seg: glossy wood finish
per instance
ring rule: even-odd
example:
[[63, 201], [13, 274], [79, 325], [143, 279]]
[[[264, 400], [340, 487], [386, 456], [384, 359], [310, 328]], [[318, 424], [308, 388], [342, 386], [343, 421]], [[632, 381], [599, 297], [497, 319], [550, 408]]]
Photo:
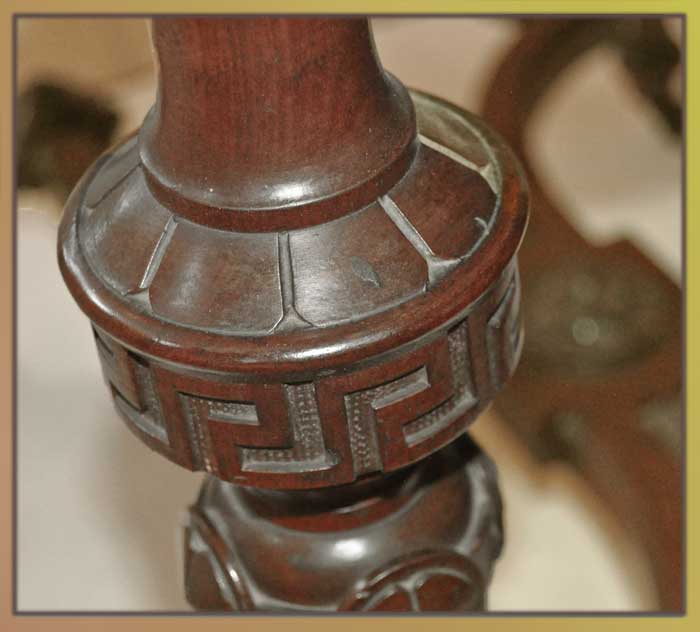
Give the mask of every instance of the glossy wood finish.
[[[291, 581], [274, 589], [259, 578], [279, 565], [286, 541], [334, 542], [336, 513], [352, 515], [374, 545], [396, 536], [398, 549], [380, 565], [406, 578], [386, 584], [373, 556], [352, 568], [389, 600], [392, 609], [480, 607], [497, 546], [481, 562], [470, 557], [473, 535], [467, 514], [457, 520], [458, 539], [441, 539], [439, 528], [453, 501], [426, 481], [416, 485], [405, 502], [432, 508], [433, 521], [404, 518], [404, 502], [383, 500], [412, 465], [456, 440], [505, 383], [516, 366], [522, 343], [516, 254], [527, 218], [527, 193], [521, 172], [509, 149], [475, 117], [428, 95], [409, 93], [378, 64], [366, 20], [308, 18], [156, 19], [153, 31], [161, 69], [157, 102], [138, 133], [97, 162], [71, 195], [59, 233], [59, 262], [68, 286], [91, 321], [104, 373], [118, 409], [133, 432], [152, 448], [182, 466], [211, 473], [190, 525], [188, 594], [197, 607], [300, 609], [371, 609], [379, 601], [347, 601], [352, 581], [320, 603], [313, 596], [323, 589], [323, 567], [341, 569], [334, 557], [313, 562], [303, 586]], [[474, 506], [480, 474], [467, 464], [473, 457], [457, 450], [463, 499], [496, 526], [500, 507], [493, 479], [479, 494], [488, 509]], [[217, 564], [238, 587], [236, 576], [255, 575], [250, 588], [233, 598], [214, 594]], [[256, 526], [247, 545], [260, 556], [229, 569], [240, 543], [227, 530], [238, 532], [253, 515]], [[394, 596], [396, 585], [415, 581], [428, 586], [423, 597]], [[219, 481], [283, 491], [248, 493]], [[315, 510], [300, 522], [291, 518], [312, 499]], [[432, 567], [448, 569], [445, 580], [429, 580]], [[284, 537], [272, 538], [279, 520], [286, 524]], [[479, 576], [477, 592], [463, 588]], [[356, 504], [375, 508], [357, 513]], [[397, 534], [387, 524], [403, 524]]]
[[180, 215], [208, 225], [248, 232], [300, 228], [338, 217], [372, 202], [403, 176], [417, 150], [412, 103], [404, 87], [379, 66], [366, 20], [281, 19], [277, 18], [237, 19], [233, 29], [225, 20], [163, 18], [154, 22], [153, 39], [159, 58], [158, 97], [140, 132], [140, 155], [155, 194]]
[[264, 492], [224, 483], [213, 477], [207, 479], [197, 504], [191, 509], [185, 545], [187, 595], [191, 603], [201, 610], [251, 610], [313, 612], [356, 611], [466, 611], [482, 609], [486, 603], [486, 588], [503, 541], [494, 466], [467, 437], [462, 438], [415, 466], [384, 480], [332, 491]]

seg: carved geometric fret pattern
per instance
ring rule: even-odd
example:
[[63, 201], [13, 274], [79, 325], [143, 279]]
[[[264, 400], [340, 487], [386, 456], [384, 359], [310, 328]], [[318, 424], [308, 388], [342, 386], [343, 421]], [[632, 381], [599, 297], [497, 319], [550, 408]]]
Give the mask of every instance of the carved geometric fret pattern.
[[[223, 384], [204, 383], [199, 385], [207, 392], [196, 395], [180, 391], [179, 396], [184, 408], [195, 461], [197, 466], [228, 479], [242, 472], [285, 473], [305, 472], [330, 469], [338, 462], [337, 457], [325, 448], [320, 418], [316, 405], [313, 384], [308, 383], [299, 385]], [[185, 387], [190, 391], [197, 390], [197, 384], [192, 382]]]
[[115, 399], [117, 406], [133, 423], [143, 431], [164, 443], [168, 443], [167, 430], [161, 413], [159, 400], [156, 394], [152, 376], [148, 367], [141, 359], [132, 355], [130, 359], [132, 360], [142, 408], [138, 410], [133, 407], [125, 400], [118, 395]]
[[[495, 390], [503, 384], [516, 364], [522, 343], [519, 309], [519, 283], [517, 273], [506, 283], [497, 286], [498, 295], [477, 305], [471, 313], [447, 331], [437, 332], [431, 341], [360, 368], [318, 376], [303, 383], [261, 382], [234, 382], [232, 376], [190, 369], [175, 369], [137, 356], [100, 330], [95, 331], [99, 355], [118, 410], [138, 436], [156, 450], [185, 467], [212, 472], [224, 480], [261, 486], [316, 487], [321, 485], [349, 483], [365, 473], [396, 470], [435, 451], [462, 433], [493, 393], [481, 377], [490, 380]], [[481, 339], [486, 334], [487, 353], [472, 355], [471, 341]], [[487, 388], [483, 395], [476, 387]]]
[[133, 406], [139, 408], [139, 401], [138, 388], [132, 365], [129, 361], [128, 352], [122, 347], [101, 334], [97, 329], [93, 327], [93, 332], [102, 369], [104, 379], [108, 386], [113, 389], [123, 398]]
[[195, 470], [203, 470], [209, 472], [216, 472], [211, 458], [212, 450], [210, 435], [206, 430], [206, 424], [202, 421], [200, 408], [197, 404], [197, 399], [177, 394], [181, 400], [186, 424], [187, 433], [191, 451], [192, 465]]
[[168, 435], [152, 376], [146, 361], [133, 354], [102, 336], [97, 330], [93, 329], [104, 376], [112, 391], [114, 401], [118, 411], [134, 426], [163, 444], [169, 444]]
[[243, 471], [280, 472], [309, 471], [329, 468], [337, 463], [337, 457], [326, 450], [323, 438], [321, 422], [315, 398], [315, 390], [312, 382], [295, 385], [283, 385], [292, 432], [293, 442], [291, 448], [279, 449], [259, 449], [241, 448]]
[[447, 335], [396, 359], [370, 368], [321, 380], [318, 385], [319, 404], [324, 418], [344, 418], [347, 427], [355, 476], [375, 471], [392, 470], [415, 460], [446, 443], [460, 432], [464, 414], [478, 403], [472, 384], [467, 343], [467, 321], [465, 320]]
[[448, 334], [448, 343], [453, 389], [455, 395], [443, 404], [403, 426], [405, 440], [409, 446], [413, 446], [433, 436], [451, 424], [454, 420], [462, 415], [477, 403], [477, 399], [472, 383], [469, 366], [468, 334], [467, 322], [463, 321]]
[[430, 386], [425, 365], [421, 368], [397, 379], [366, 390], [358, 391], [344, 396], [345, 406], [349, 427], [349, 434], [355, 472], [359, 475], [363, 473], [381, 470], [382, 466], [378, 443], [374, 411], [379, 410], [393, 403], [406, 399]]
[[[433, 345], [431, 355], [424, 359], [428, 385], [418, 392], [403, 394], [400, 390], [389, 403], [377, 402], [372, 406], [376, 421], [381, 457], [385, 469], [393, 469], [401, 462], [415, 459], [422, 444], [444, 427], [441, 413], [432, 414], [441, 409], [443, 404], [455, 396], [451, 375], [447, 340], [443, 338]], [[440, 426], [435, 429], [428, 427], [428, 432], [423, 432], [424, 438], [415, 443], [410, 443], [407, 436], [406, 425], [418, 422], [420, 428], [422, 424], [421, 419]], [[408, 433], [411, 438], [417, 433]]]
[[516, 268], [503, 298], [488, 322], [487, 331], [487, 342], [490, 372], [493, 388], [499, 388], [509, 377], [517, 364], [521, 352], [523, 341], [520, 307], [520, 281], [519, 274]]
[[257, 414], [257, 410], [254, 404], [239, 402], [235, 402], [211, 400], [209, 403], [209, 415], [212, 420], [219, 421], [228, 422], [236, 424], [259, 425], [259, 420]]

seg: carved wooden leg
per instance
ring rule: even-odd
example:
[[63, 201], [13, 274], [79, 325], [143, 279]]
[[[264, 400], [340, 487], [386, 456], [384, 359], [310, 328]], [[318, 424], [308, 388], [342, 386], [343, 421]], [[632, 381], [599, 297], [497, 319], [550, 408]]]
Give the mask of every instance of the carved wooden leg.
[[522, 348], [516, 254], [526, 224], [527, 198], [521, 171], [507, 147], [477, 118], [429, 95], [410, 93], [378, 64], [366, 19], [241, 19], [161, 18], [152, 27], [160, 68], [158, 99], [138, 134], [98, 161], [71, 195], [60, 231], [59, 259], [66, 282], [93, 324], [103, 369], [117, 407], [132, 431], [153, 449], [182, 466], [211, 473], [188, 526], [187, 582], [189, 599], [198, 608], [329, 610], [464, 610], [482, 607], [492, 563], [500, 548], [499, 505], [493, 469], [463, 433], [511, 376]]

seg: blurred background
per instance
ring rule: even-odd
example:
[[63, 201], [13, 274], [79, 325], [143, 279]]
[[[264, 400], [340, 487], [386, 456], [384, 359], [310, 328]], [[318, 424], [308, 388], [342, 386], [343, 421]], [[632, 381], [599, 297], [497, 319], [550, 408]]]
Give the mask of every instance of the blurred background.
[[[17, 23], [17, 151], [18, 171], [17, 252], [18, 606], [20, 610], [189, 610], [182, 586], [181, 526], [185, 507], [194, 500], [202, 478], [151, 454], [120, 422], [104, 386], [87, 320], [78, 310], [62, 282], [56, 262], [56, 230], [67, 194], [88, 165], [105, 149], [139, 126], [154, 97], [154, 71], [146, 19], [20, 18]], [[682, 148], [680, 128], [682, 22], [678, 17], [654, 21], [653, 26], [604, 20], [570, 26], [574, 35], [548, 39], [553, 24], [543, 21], [461, 18], [373, 18], [376, 45], [384, 66], [410, 87], [430, 92], [495, 121], [522, 114], [521, 145], [499, 127], [520, 154], [554, 211], [597, 252], [624, 238], [640, 255], [639, 271], [662, 279], [659, 292], [635, 285], [638, 294], [618, 308], [627, 314], [618, 329], [639, 329], [645, 340], [667, 340], [665, 329], [680, 331], [678, 286], [682, 278]], [[616, 464], [582, 460], [576, 449], [549, 451], [514, 410], [528, 408], [527, 391], [508, 393], [473, 426], [473, 434], [499, 466], [505, 509], [506, 546], [495, 572], [489, 598], [491, 610], [651, 610], [679, 602], [680, 482], [673, 487], [670, 525], [644, 533], [643, 524], [665, 501], [654, 481], [633, 491], [644, 501], [623, 507], [608, 491]], [[676, 475], [681, 471], [682, 429], [680, 394], [638, 416], [652, 460]], [[608, 320], [588, 320], [571, 330], [573, 355], [592, 347], [608, 357], [623, 348], [621, 333], [605, 335]], [[513, 86], [537, 86], [547, 82], [531, 109]], [[545, 251], [558, 234], [548, 223], [530, 247]], [[520, 63], [519, 83], [510, 83], [503, 64]], [[615, 401], [600, 406], [602, 420], [615, 421]], [[670, 352], [680, 387], [680, 345], [676, 343]], [[562, 421], [569, 441], [579, 422], [571, 415]], [[582, 43], [575, 56], [566, 47], [578, 37]], [[626, 449], [624, 441], [607, 447], [613, 455]], [[577, 374], [567, 384], [596, 378]], [[657, 308], [669, 318], [644, 315]], [[628, 478], [622, 477], [619, 493], [623, 499]], [[626, 273], [615, 291], [624, 295]], [[531, 329], [544, 328], [536, 313]], [[676, 585], [671, 596], [658, 586]], [[640, 362], [654, 362], [651, 350]], [[529, 353], [552, 353], [532, 346]]]

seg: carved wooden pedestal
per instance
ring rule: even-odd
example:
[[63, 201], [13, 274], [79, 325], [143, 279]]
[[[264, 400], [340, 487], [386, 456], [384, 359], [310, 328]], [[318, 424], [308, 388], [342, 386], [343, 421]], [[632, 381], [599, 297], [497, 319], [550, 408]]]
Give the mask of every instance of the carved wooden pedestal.
[[242, 610], [468, 610], [481, 608], [501, 539], [499, 501], [493, 467], [463, 433], [512, 374], [520, 352], [519, 283], [515, 255], [526, 224], [527, 204], [523, 178], [510, 151], [476, 118], [428, 95], [411, 94], [378, 64], [366, 19], [155, 19], [153, 33], [160, 69], [158, 98], [138, 134], [98, 161], [71, 195], [60, 231], [59, 258], [64, 277], [76, 300], [92, 321], [104, 373], [118, 409], [134, 433], [156, 451], [184, 467], [211, 473], [191, 514], [186, 541], [187, 594], [194, 607]]
[[186, 541], [186, 579], [188, 600], [199, 609], [334, 611], [401, 610], [464, 611], [480, 609], [485, 605], [485, 589], [501, 545], [500, 509], [494, 466], [466, 436], [461, 438], [419, 464], [383, 478], [331, 490], [266, 491], [233, 485], [211, 476], [204, 485], [198, 504], [191, 509]]

